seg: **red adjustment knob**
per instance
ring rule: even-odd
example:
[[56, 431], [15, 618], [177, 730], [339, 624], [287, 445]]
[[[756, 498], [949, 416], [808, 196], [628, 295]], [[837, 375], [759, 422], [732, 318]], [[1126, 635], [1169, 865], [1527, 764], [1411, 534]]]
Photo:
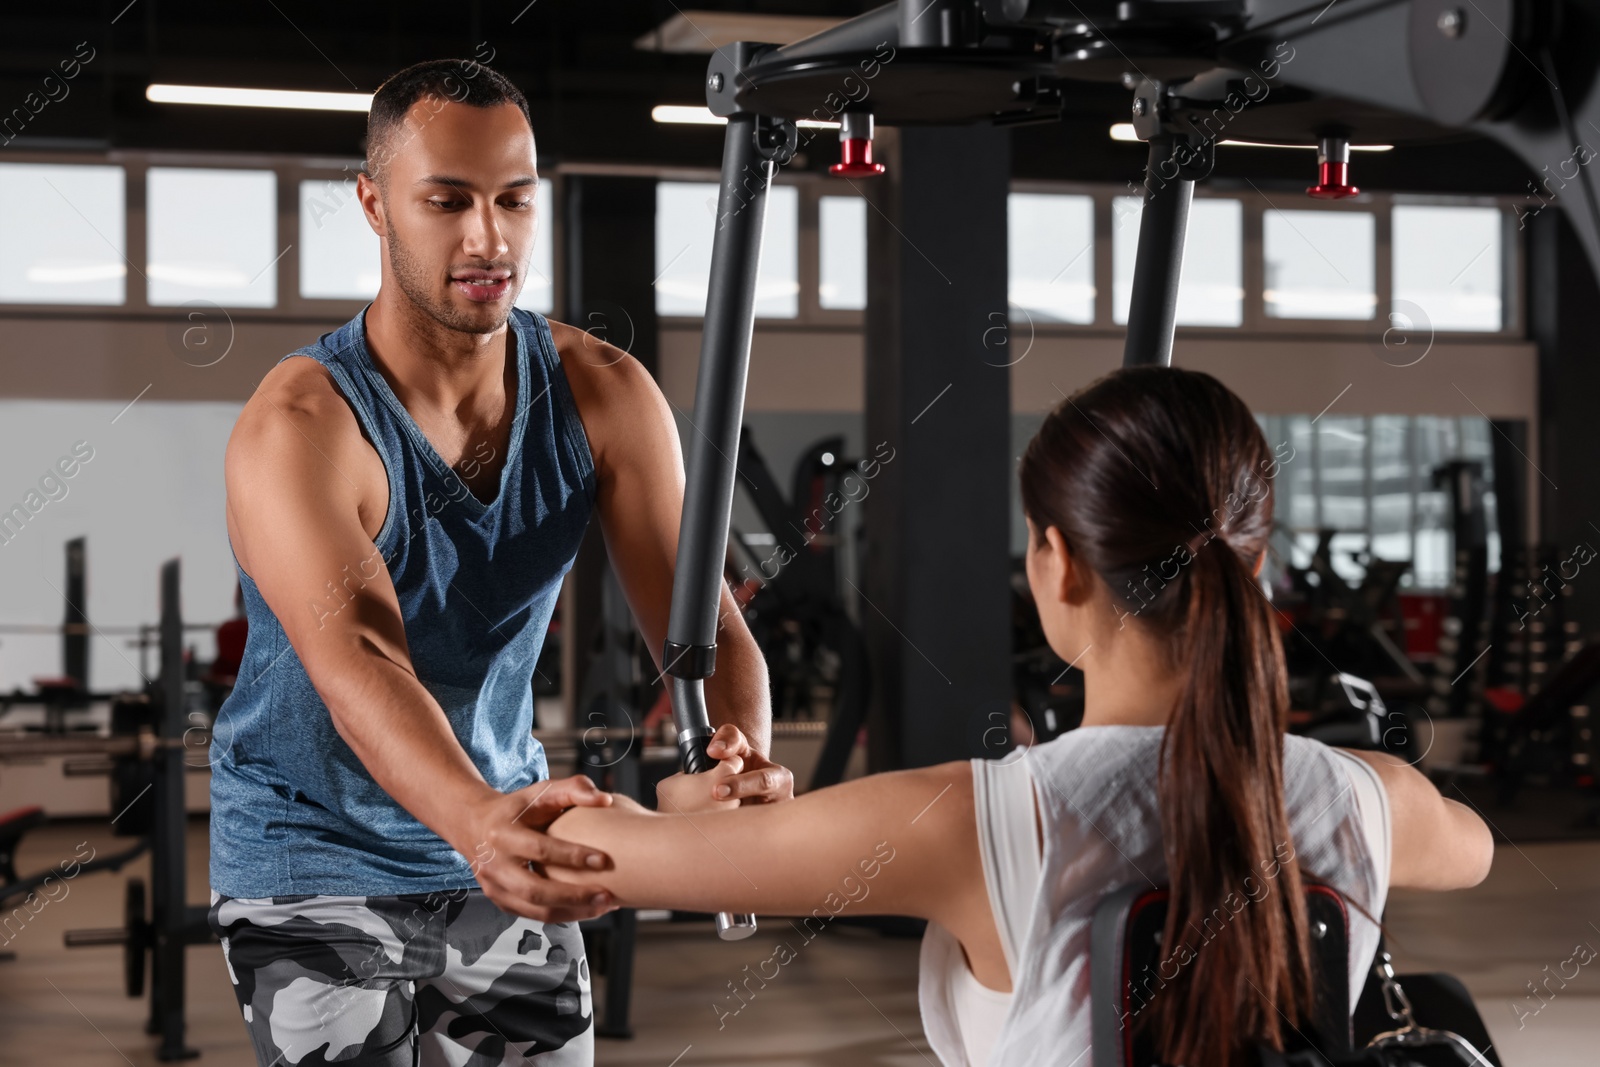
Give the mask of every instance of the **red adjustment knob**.
[[1318, 162], [1319, 166], [1318, 184], [1307, 189], [1307, 194], [1313, 198], [1334, 200], [1357, 196], [1360, 190], [1348, 182], [1349, 143], [1347, 139], [1335, 137], [1326, 137], [1319, 142]]
[[872, 162], [872, 149], [873, 117], [869, 112], [846, 112], [841, 118], [840, 132], [841, 152], [841, 161], [829, 167], [829, 173], [834, 176], [847, 177], [871, 177], [883, 174], [886, 168], [883, 164]]
[[853, 177], [870, 177], [880, 175], [886, 170], [882, 163], [873, 163], [871, 153], [872, 143], [870, 139], [862, 138], [849, 138], [841, 140], [841, 161], [829, 167], [829, 173], [834, 176]]

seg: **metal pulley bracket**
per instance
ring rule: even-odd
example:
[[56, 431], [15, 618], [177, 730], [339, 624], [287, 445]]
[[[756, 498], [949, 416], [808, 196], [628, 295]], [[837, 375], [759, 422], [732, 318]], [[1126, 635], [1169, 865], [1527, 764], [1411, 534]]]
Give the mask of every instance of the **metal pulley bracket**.
[[706, 99], [708, 109], [715, 115], [726, 118], [740, 111], [736, 98], [741, 82], [750, 80], [743, 72], [758, 57], [776, 49], [778, 45], [740, 41], [716, 49], [708, 63], [706, 79]]
[[757, 115], [755, 126], [756, 151], [761, 158], [783, 166], [791, 161], [798, 146], [798, 129], [795, 123], [788, 119]]
[[1215, 155], [1215, 142], [1209, 138], [1199, 138], [1192, 134], [1174, 136], [1173, 160], [1177, 165], [1179, 178], [1189, 181], [1201, 181], [1210, 175], [1214, 167]]
[[1169, 128], [1170, 106], [1168, 99], [1169, 87], [1158, 81], [1141, 77], [1125, 78], [1125, 83], [1133, 92], [1133, 99], [1130, 110], [1131, 123], [1138, 138], [1147, 142], [1164, 133], [1176, 132]]

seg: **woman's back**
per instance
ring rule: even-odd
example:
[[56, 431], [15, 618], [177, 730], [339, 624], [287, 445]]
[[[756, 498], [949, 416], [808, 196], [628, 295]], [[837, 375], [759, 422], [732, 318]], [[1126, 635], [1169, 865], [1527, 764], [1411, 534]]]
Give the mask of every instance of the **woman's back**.
[[[1090, 930], [1095, 908], [1106, 895], [1127, 884], [1162, 885], [1167, 879], [1156, 785], [1162, 726], [1107, 725], [1082, 728], [1002, 762], [974, 761], [974, 776], [989, 778], [991, 789], [975, 788], [976, 813], [990, 896], [1001, 938], [1021, 941], [1007, 947], [1014, 992], [988, 1062], [1010, 1065], [1090, 1063]], [[1307, 876], [1336, 888], [1350, 905], [1351, 1005], [1357, 998], [1378, 941], [1378, 927], [1360, 912], [1381, 915], [1388, 888], [1389, 820], [1383, 785], [1366, 763], [1307, 738], [1284, 738], [1285, 800], [1293, 839], [1277, 843], [1205, 923], [1164, 957], [1159, 972], [1141, 979], [1128, 1022], [1157, 997], [1178, 970], [1220, 936], [1237, 915], [1275, 894], [1281, 864], [1297, 858]], [[970, 1062], [969, 1052], [981, 1054], [982, 1040], [960, 1030], [977, 1028], [1000, 1007], [996, 998], [949, 969], [963, 967], [960, 955], [938, 951], [947, 941], [942, 931], [933, 930], [923, 966], [946, 974], [923, 974], [924, 1014], [930, 1041], [946, 1063]], [[1006, 823], [988, 817], [984, 796], [1015, 795], [1007, 776], [1030, 779], [1041, 825], [1012, 816]], [[1040, 831], [1044, 844], [1033, 886], [1016, 884], [1028, 869], [1014, 858]], [[1004, 913], [1032, 900], [1021, 920], [1008, 922]]]

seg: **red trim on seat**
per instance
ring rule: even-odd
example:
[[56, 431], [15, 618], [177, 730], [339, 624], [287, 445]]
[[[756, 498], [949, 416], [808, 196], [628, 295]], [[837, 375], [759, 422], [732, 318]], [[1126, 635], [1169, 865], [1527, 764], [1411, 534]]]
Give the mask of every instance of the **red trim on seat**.
[[4, 829], [10, 824], [26, 820], [44, 814], [43, 806], [33, 805], [18, 808], [0, 815], [0, 829]]
[[[1129, 1018], [1131, 1005], [1131, 938], [1127, 935], [1140, 911], [1152, 905], [1167, 900], [1170, 894], [1168, 889], [1161, 888], [1145, 892], [1130, 905], [1123, 929], [1124, 947], [1122, 973], [1120, 983], [1123, 990], [1123, 1018]], [[1123, 1057], [1122, 1061], [1125, 1067], [1133, 1067], [1133, 1051], [1134, 1028], [1128, 1025], [1125, 1029]]]

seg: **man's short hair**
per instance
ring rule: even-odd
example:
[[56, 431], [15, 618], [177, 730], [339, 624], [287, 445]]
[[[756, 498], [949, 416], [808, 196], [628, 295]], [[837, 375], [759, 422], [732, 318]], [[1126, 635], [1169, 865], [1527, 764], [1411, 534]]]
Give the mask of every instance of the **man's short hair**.
[[442, 59], [422, 62], [403, 69], [385, 80], [375, 93], [368, 113], [365, 172], [382, 186], [388, 162], [404, 143], [395, 139], [396, 132], [403, 129], [405, 115], [420, 98], [432, 97], [485, 109], [511, 102], [518, 107], [531, 128], [531, 117], [525, 96], [509, 79], [486, 65], [471, 59]]

